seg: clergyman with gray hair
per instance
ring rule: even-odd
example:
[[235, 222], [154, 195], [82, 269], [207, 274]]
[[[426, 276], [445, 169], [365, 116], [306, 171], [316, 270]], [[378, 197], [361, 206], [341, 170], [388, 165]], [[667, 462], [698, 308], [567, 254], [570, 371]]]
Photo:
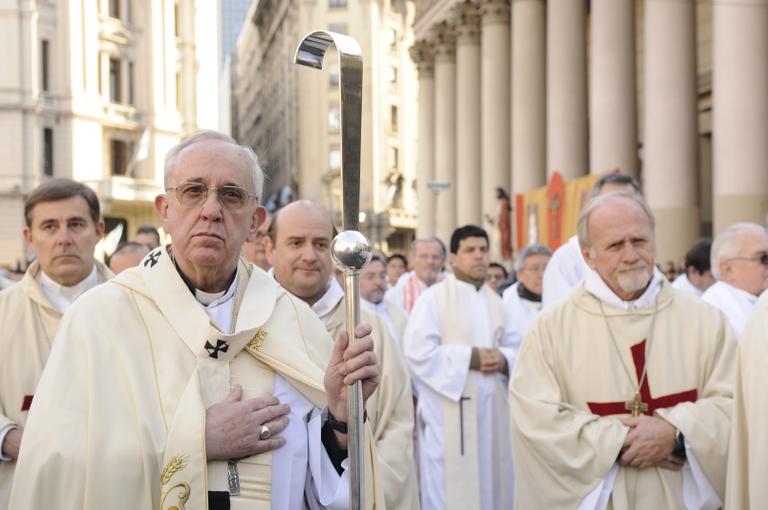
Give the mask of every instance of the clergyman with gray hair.
[[542, 308], [542, 302], [541, 297], [544, 272], [552, 253], [548, 247], [540, 244], [533, 244], [525, 247], [518, 252], [515, 262], [515, 270], [517, 281], [504, 291], [503, 296], [504, 310], [508, 317], [511, 325], [518, 333], [517, 337], [522, 339]]
[[[575, 287], [591, 270], [582, 256], [577, 236], [574, 235], [554, 252], [547, 266], [543, 279], [542, 300], [544, 307], [548, 307], [552, 303], [566, 299]], [[613, 192], [621, 192], [641, 195], [641, 190], [638, 181], [632, 176], [619, 173], [608, 173], [598, 179], [592, 189], [592, 198], [596, 197], [602, 194]]]
[[720, 508], [725, 494], [725, 478], [732, 398], [735, 345], [725, 316], [688, 293], [673, 288], [653, 263], [656, 251], [653, 214], [641, 197], [618, 192], [597, 196], [582, 210], [578, 223], [578, 239], [584, 259], [592, 270], [566, 299], [542, 311], [523, 341], [510, 380], [510, 408], [512, 420], [512, 443], [516, 473], [515, 507], [556, 509], [608, 507], [620, 510], [635, 508], [686, 508], [686, 501], [697, 500], [697, 508]]
[[[349, 490], [347, 473], [347, 385], [361, 380], [364, 400], [376, 389], [379, 371], [369, 325], [361, 324], [354, 332], [357, 340], [349, 343], [345, 332], [334, 343], [315, 314], [266, 273], [240, 258], [242, 244], [255, 236], [267, 213], [261, 203], [264, 175], [252, 150], [219, 133], [203, 130], [171, 149], [165, 163], [165, 192], [154, 198], [159, 221], [172, 242], [152, 250], [138, 267], [130, 268], [79, 298], [64, 316], [48, 366], [37, 388], [11, 494], [11, 509], [140, 508], [239, 509], [347, 508]], [[365, 444], [363, 466], [368, 473], [376, 470], [371, 444]]]
[[713, 241], [711, 249], [711, 271], [717, 282], [706, 290], [702, 296], [702, 300], [722, 310], [728, 318], [737, 339], [741, 336], [750, 313], [760, 294], [768, 288], [768, 230], [763, 226], [753, 223], [736, 223], [723, 230]]

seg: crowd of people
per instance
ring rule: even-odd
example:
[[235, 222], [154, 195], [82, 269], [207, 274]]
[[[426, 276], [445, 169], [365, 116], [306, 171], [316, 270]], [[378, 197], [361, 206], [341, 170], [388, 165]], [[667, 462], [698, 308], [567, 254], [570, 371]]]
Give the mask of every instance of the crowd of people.
[[26, 199], [24, 237], [36, 257], [21, 279], [0, 293], [0, 508], [342, 509], [348, 507], [347, 385], [362, 381], [365, 412], [363, 467], [366, 508], [422, 509], [501, 509], [760, 508], [768, 493], [761, 479], [768, 470], [768, 397], [761, 375], [768, 348], [768, 231], [761, 225], [740, 222], [690, 248], [682, 270], [673, 275], [655, 265], [654, 217], [633, 177], [613, 173], [600, 178], [578, 220], [576, 235], [554, 251], [537, 243], [520, 249], [511, 268], [490, 261], [489, 235], [477, 225], [456, 227], [447, 243], [435, 237], [415, 239], [407, 255], [375, 253], [360, 274], [361, 319], [352, 342], [346, 335], [345, 296], [329, 253], [336, 231], [329, 212], [307, 200], [292, 201], [269, 218], [260, 204], [264, 175], [253, 152], [224, 135], [205, 130], [179, 143], [165, 157], [165, 191], [155, 203], [167, 244], [153, 227], [141, 227], [134, 239], [119, 246], [104, 265], [92, 253], [104, 230], [96, 194], [85, 185], [62, 179], [48, 180]]

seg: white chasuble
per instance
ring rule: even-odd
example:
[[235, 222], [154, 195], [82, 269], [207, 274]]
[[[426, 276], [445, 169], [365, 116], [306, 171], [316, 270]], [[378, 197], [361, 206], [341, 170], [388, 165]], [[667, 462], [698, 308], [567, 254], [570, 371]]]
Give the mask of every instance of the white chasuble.
[[768, 291], [765, 291], [755, 305], [739, 342], [736, 369], [736, 378], [734, 398], [733, 421], [730, 444], [728, 472], [727, 477], [725, 507], [729, 509], [754, 510], [765, 508], [768, 503], [768, 484], [765, 479], [768, 471], [768, 388], [765, 375], [768, 364]]
[[[14, 425], [25, 429], [27, 417], [40, 377], [47, 362], [62, 315], [46, 297], [39, 281], [41, 274], [39, 262], [35, 261], [30, 265], [21, 281], [0, 293], [0, 389], [0, 433]], [[5, 508], [9, 500], [16, 462], [3, 460], [0, 464], [0, 509]], [[111, 278], [112, 274], [104, 264], [96, 261], [97, 283], [101, 283]]]
[[714, 306], [722, 311], [728, 319], [737, 340], [740, 338], [752, 309], [757, 301], [757, 296], [722, 281], [718, 281], [706, 290], [701, 297], [703, 301]]
[[[413, 401], [410, 378], [405, 360], [399, 347], [389, 334], [383, 320], [377, 315], [361, 308], [361, 322], [371, 324], [374, 347], [381, 369], [378, 388], [367, 401], [366, 408], [378, 456], [377, 471], [387, 509], [418, 510], [418, 486], [413, 451], [413, 430], [414, 426]], [[312, 307], [320, 316], [332, 338], [337, 339], [338, 333], [346, 327], [346, 311], [344, 294], [335, 279], [331, 278], [331, 283], [325, 295]]]
[[[725, 469], [732, 402], [732, 384], [735, 344], [725, 317], [693, 296], [674, 289], [664, 279], [655, 302], [646, 303], [632, 311], [601, 303], [582, 286], [577, 287], [569, 300], [543, 311], [523, 342], [510, 382], [510, 404], [512, 412], [512, 441], [516, 471], [516, 506], [520, 508], [575, 509], [595, 490], [607, 489], [605, 509], [651, 509], [716, 508], [725, 491]], [[638, 392], [648, 407], [646, 414], [660, 416], [684, 434], [689, 460], [680, 473], [655, 467], [641, 469], [619, 466], [616, 462], [628, 430], [617, 417], [628, 413], [624, 406], [633, 397], [644, 367], [648, 372]], [[716, 501], [695, 499], [713, 488]]]
[[485, 285], [480, 290], [449, 275], [441, 282], [431, 287], [420, 297], [411, 314], [404, 337], [404, 350], [411, 373], [418, 384], [417, 421], [422, 509], [507, 509], [512, 507], [513, 471], [508, 429], [507, 376], [500, 373], [486, 374], [469, 369], [473, 347], [499, 348], [506, 358], [510, 368], [513, 364], [515, 340], [504, 320], [501, 298]]
[[[305, 445], [302, 467], [278, 463], [283, 453], [277, 451], [238, 460], [241, 493], [230, 498], [232, 509], [304, 508], [305, 497], [310, 508], [344, 508], [347, 503], [346, 473], [327, 478], [329, 460], [320, 442], [319, 409], [326, 405], [322, 380], [331, 347], [324, 328], [307, 307], [284, 291], [266, 273], [240, 262], [235, 325], [233, 334], [222, 333], [184, 284], [167, 251], [162, 247], [150, 253], [137, 268], [127, 270], [111, 281], [83, 295], [66, 314], [32, 408], [11, 497], [12, 508], [55, 508], [65, 510], [106, 508], [121, 509], [151, 508], [206, 509], [208, 490], [226, 490], [226, 462], [207, 462], [205, 447], [205, 408], [226, 396], [235, 383], [243, 385], [245, 399], [274, 393], [291, 405], [291, 420], [302, 424], [298, 432]], [[371, 508], [376, 490], [373, 446], [369, 435], [366, 439], [366, 478]], [[272, 493], [286, 488], [307, 487], [303, 494]], [[288, 449], [296, 436], [284, 430]], [[293, 478], [289, 483], [275, 484], [274, 479]]]

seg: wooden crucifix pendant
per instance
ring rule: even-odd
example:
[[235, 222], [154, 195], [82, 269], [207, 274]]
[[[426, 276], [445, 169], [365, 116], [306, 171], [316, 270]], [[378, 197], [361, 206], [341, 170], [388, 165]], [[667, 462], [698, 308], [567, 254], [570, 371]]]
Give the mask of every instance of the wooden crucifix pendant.
[[625, 409], [631, 412], [631, 417], [639, 417], [648, 410], [648, 404], [642, 402], [641, 396], [639, 392], [636, 392], [632, 400], [625, 403]]

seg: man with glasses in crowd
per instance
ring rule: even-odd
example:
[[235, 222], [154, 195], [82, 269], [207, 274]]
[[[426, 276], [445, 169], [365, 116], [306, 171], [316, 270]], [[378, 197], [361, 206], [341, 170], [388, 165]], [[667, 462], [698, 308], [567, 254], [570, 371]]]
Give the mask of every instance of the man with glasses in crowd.
[[[349, 343], [344, 332], [334, 344], [322, 324], [306, 305], [282, 289], [272, 277], [239, 259], [243, 242], [254, 237], [266, 214], [259, 201], [263, 188], [263, 173], [253, 152], [225, 135], [205, 130], [172, 147], [165, 160], [165, 193], [155, 198], [155, 206], [172, 244], [154, 249], [137, 268], [130, 269], [77, 300], [62, 323], [49, 363], [37, 389], [11, 495], [12, 509], [149, 508], [226, 509], [275, 508], [348, 508], [347, 439], [347, 385], [361, 380], [365, 400], [377, 387], [378, 367], [368, 324], [358, 325], [355, 342]], [[368, 504], [381, 504], [378, 483], [367, 475]], [[374, 448], [366, 438], [364, 467], [367, 474], [375, 471]]]
[[445, 246], [441, 240], [436, 237], [415, 239], [411, 246], [410, 260], [413, 266], [413, 270], [402, 275], [395, 286], [390, 288], [385, 295], [385, 299], [390, 300], [409, 315], [418, 297], [428, 288], [442, 279], [446, 255]]
[[727, 317], [736, 338], [740, 338], [750, 313], [761, 293], [768, 288], [768, 229], [753, 223], [737, 223], [725, 229], [713, 242], [711, 256], [711, 269], [714, 276], [718, 281], [704, 292], [702, 300], [722, 310]]
[[548, 247], [538, 244], [525, 246], [518, 254], [515, 265], [517, 281], [503, 292], [504, 311], [510, 318], [509, 322], [517, 333], [515, 337], [522, 340], [532, 323], [542, 308], [542, 302], [541, 297], [544, 271], [551, 255], [551, 251]]

